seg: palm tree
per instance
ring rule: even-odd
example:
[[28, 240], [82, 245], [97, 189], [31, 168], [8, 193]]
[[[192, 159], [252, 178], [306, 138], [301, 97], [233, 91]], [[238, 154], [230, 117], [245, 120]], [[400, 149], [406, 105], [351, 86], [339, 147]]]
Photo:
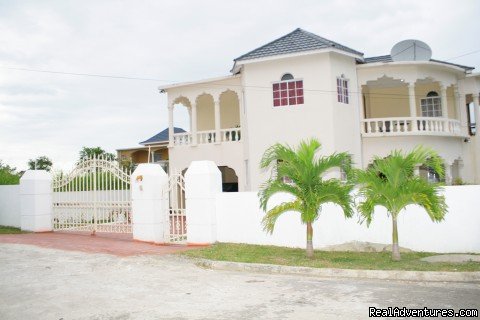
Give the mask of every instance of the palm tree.
[[358, 205], [359, 212], [369, 225], [372, 219], [375, 206], [384, 206], [392, 218], [392, 258], [395, 262], [400, 260], [397, 223], [397, 218], [400, 212], [408, 205], [415, 204], [423, 207], [434, 222], [442, 221], [447, 211], [447, 207], [444, 196], [440, 194], [440, 185], [430, 183], [415, 174], [415, 168], [423, 165], [431, 168], [436, 171], [439, 176], [443, 178], [444, 172], [442, 161], [435, 151], [420, 146], [408, 153], [395, 150], [385, 158], [376, 157], [370, 166], [366, 170], [357, 172], [357, 181], [360, 185], [359, 195], [364, 199]]
[[[272, 174], [271, 178], [262, 185], [259, 192], [260, 206], [266, 214], [263, 218], [262, 223], [265, 231], [272, 233], [276, 222], [279, 216], [288, 211], [298, 211], [301, 215], [301, 222], [307, 226], [306, 235], [307, 240], [306, 253], [309, 258], [313, 258], [313, 246], [312, 242], [313, 234], [312, 224], [318, 217], [322, 204], [330, 202], [339, 205], [343, 210], [344, 216], [349, 217], [353, 215], [351, 192], [353, 185], [348, 182], [343, 182], [338, 179], [324, 179], [323, 175], [330, 169], [338, 167], [348, 174], [351, 168], [351, 156], [346, 153], [335, 153], [329, 156], [318, 157], [317, 153], [321, 147], [320, 141], [314, 139], [301, 142], [297, 149], [277, 143], [266, 150], [262, 158], [260, 165], [262, 169], [276, 169], [276, 176]], [[272, 195], [283, 191], [294, 196], [295, 200], [277, 205], [267, 211], [267, 204]]]

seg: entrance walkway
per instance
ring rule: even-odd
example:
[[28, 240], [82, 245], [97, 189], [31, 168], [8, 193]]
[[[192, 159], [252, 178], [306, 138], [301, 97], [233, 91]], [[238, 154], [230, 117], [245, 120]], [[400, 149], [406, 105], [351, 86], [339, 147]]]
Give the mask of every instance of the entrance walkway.
[[84, 232], [48, 232], [44, 233], [6, 234], [0, 236], [0, 243], [10, 243], [34, 245], [47, 248], [74, 251], [79, 251], [89, 253], [98, 253], [109, 254], [117, 256], [128, 256], [152, 254], [157, 255], [169, 254], [194, 249], [198, 247], [193, 247], [177, 245], [158, 245], [134, 241], [131, 234], [103, 233], [98, 233], [94, 236]]

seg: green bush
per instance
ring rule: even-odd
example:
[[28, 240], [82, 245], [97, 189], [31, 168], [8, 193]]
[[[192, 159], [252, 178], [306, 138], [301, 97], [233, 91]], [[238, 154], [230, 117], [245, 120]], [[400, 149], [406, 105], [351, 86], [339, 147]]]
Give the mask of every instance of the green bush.
[[0, 185], [12, 185], [19, 184], [20, 176], [20, 174], [16, 172], [16, 168], [15, 168], [3, 163], [4, 162], [0, 160]]

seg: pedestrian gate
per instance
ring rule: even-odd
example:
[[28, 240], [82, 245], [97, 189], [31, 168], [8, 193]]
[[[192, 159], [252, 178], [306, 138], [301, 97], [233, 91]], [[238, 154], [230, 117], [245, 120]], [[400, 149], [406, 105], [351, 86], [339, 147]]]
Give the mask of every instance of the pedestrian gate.
[[132, 233], [131, 212], [130, 171], [120, 167], [118, 162], [102, 156], [97, 157], [93, 156], [78, 162], [73, 170], [68, 174], [57, 174], [53, 179], [53, 192], [52, 196], [53, 202], [53, 230], [101, 232]]
[[168, 182], [164, 187], [164, 191], [168, 199], [167, 211], [165, 214], [166, 220], [165, 241], [169, 243], [177, 243], [181, 244], [187, 242], [187, 231], [185, 203], [185, 187], [183, 175], [179, 172], [170, 175]]

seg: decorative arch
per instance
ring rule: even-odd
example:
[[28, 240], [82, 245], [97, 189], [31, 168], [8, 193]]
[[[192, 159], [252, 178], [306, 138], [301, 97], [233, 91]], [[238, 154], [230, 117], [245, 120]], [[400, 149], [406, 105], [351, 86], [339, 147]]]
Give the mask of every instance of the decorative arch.
[[[174, 127], [178, 127], [182, 128], [187, 131], [191, 130], [192, 124], [191, 108], [192, 104], [189, 98], [185, 96], [177, 96], [173, 101], [171, 105], [173, 109], [173, 118], [172, 120]], [[188, 118], [188, 124], [177, 120], [179, 119], [183, 119]]]
[[207, 93], [202, 93], [196, 97], [195, 101], [197, 110], [197, 130], [202, 131], [215, 130], [215, 104], [214, 99], [212, 95]]
[[240, 105], [238, 95], [235, 91], [228, 89], [220, 94], [219, 98], [220, 110], [220, 128], [222, 129], [235, 128], [240, 127]]
[[238, 192], [238, 176], [234, 169], [228, 166], [218, 166], [219, 171], [220, 170], [222, 177], [222, 191], [225, 192]]

